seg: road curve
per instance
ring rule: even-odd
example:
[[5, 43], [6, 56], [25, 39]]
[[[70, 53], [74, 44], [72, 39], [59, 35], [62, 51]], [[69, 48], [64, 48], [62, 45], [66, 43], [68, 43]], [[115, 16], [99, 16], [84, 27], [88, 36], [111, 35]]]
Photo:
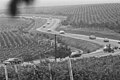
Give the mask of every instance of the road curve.
[[[109, 41], [110, 42], [106, 43], [103, 41], [104, 39], [105, 38], [97, 37], [96, 40], [91, 40], [90, 41], [89, 36], [86, 35], [74, 34], [71, 33], [59, 34], [59, 32], [55, 30], [59, 25], [60, 21], [60, 19], [52, 19], [50, 25], [46, 26], [46, 28], [41, 27], [36, 29], [38, 31], [51, 34], [55, 34], [67, 37], [76, 38], [74, 39], [79, 39], [83, 40], [88, 41], [99, 44], [99, 45], [103, 45], [104, 46], [108, 44], [112, 44], [112, 45], [120, 47], [120, 44], [118, 44], [118, 40], [109, 39]], [[85, 58], [92, 57], [99, 57], [111, 55], [118, 55], [120, 52], [120, 50], [115, 51], [115, 53], [105, 53], [104, 54], [103, 49], [104, 48], [100, 49], [94, 52], [88, 54], [84, 54], [80, 57], [78, 58], [83, 58], [87, 57]], [[49, 28], [51, 31], [50, 33], [48, 30]], [[75, 59], [77, 59], [76, 57]]]
[[[108, 43], [103, 42], [104, 38], [99, 37], [98, 36], [96, 40], [90, 40], [89, 37], [90, 36], [77, 34], [67, 33], [63, 34], [59, 34], [59, 32], [55, 30], [59, 25], [60, 21], [59, 19], [52, 19], [51, 24], [50, 22], [50, 26], [49, 24], [46, 28], [41, 27], [37, 29], [36, 30], [47, 33], [61, 35], [62, 36], [69, 37], [77, 39], [85, 40], [88, 41], [99, 44], [100, 45], [112, 44], [120, 47], [120, 46], [117, 42], [119, 41], [117, 40], [109, 39], [110, 42]], [[50, 32], [46, 31], [49, 29], [52, 31]]]
[[[103, 42], [104, 38], [97, 37], [97, 39], [95, 40], [91, 40], [90, 41], [89, 36], [77, 34], [66, 33], [64, 34], [59, 34], [59, 32], [55, 30], [59, 25], [60, 21], [60, 19], [54, 19], [56, 18], [52, 19], [52, 22], [51, 20], [49, 25], [46, 24], [48, 23], [45, 24], [46, 28], [43, 28], [44, 24], [42, 27], [35, 29], [38, 31], [51, 34], [55, 34], [67, 37], [76, 38], [74, 39], [79, 39], [83, 40], [88, 41], [99, 44], [104, 46], [104, 45], [108, 44], [112, 44], [117, 46], [120, 47], [120, 46], [117, 42], [119, 41], [117, 40], [109, 39], [110, 42], [108, 43]], [[88, 54], [84, 54], [81, 56], [76, 58], [72, 58], [73, 60], [85, 58], [94, 57], [99, 57], [97, 58], [110, 55], [120, 55], [120, 50], [119, 50], [114, 53], [105, 53], [104, 54], [103, 49], [100, 49], [96, 51]], [[38, 63], [39, 63], [40, 60], [36, 60], [33, 62]], [[46, 31], [49, 29], [53, 31], [50, 32]], [[1, 64], [0, 67], [5, 65]], [[49, 18], [45, 18], [43, 19], [47, 19]], [[32, 17], [27, 17], [30, 18]], [[68, 58], [64, 59], [65, 60]], [[39, 18], [41, 18], [40, 16]], [[47, 21], [49, 21], [48, 19]], [[59, 59], [58, 61], [60, 61]]]

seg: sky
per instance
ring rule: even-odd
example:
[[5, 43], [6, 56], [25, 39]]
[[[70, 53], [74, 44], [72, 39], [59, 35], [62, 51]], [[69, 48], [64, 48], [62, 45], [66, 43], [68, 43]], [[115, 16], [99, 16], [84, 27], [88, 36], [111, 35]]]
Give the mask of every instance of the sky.
[[[86, 4], [90, 4], [103, 3], [120, 3], [120, 0], [36, 0], [34, 5], [32, 5], [36, 7], [43, 6], [55, 6], [68, 5], [73, 5]], [[4, 9], [7, 8], [7, 5], [10, 0], [0, 0], [1, 1], [0, 5], [0, 9]]]
[[120, 0], [38, 0], [36, 1], [38, 6], [39, 5], [41, 4], [43, 6], [47, 5], [49, 6], [56, 5], [54, 6], [59, 5], [72, 5], [85, 4], [89, 4], [102, 3], [120, 3]]

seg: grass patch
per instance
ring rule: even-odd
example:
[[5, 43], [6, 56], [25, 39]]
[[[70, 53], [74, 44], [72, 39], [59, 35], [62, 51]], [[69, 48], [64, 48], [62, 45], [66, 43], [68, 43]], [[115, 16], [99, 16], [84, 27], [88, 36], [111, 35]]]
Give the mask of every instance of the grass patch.
[[[98, 49], [102, 48], [102, 46], [98, 44], [87, 41], [79, 39], [69, 38], [71, 37], [65, 37], [58, 35], [57, 34], [57, 38], [60, 38], [63, 42], [69, 46], [79, 49], [83, 50], [83, 54], [89, 53], [97, 50]], [[54, 39], [54, 35], [45, 33], [43, 33], [39, 32], [42, 34], [46, 34], [46, 37], [49, 38]]]
[[98, 44], [87, 41], [79, 39], [76, 39], [68, 37], [62, 37], [62, 40], [68, 45], [76, 48], [79, 49], [83, 50], [83, 52], [84, 54], [92, 52], [98, 50], [96, 49], [100, 49], [102, 46]]
[[113, 39], [120, 40], [120, 34], [116, 33], [112, 31], [106, 30], [107, 31], [103, 30], [105, 31], [99, 30], [101, 31], [97, 30], [89, 29], [84, 29], [76, 28], [78, 29], [72, 28], [71, 28], [61, 27], [63, 28], [59, 27], [55, 29], [58, 31], [63, 30], [68, 33], [79, 34], [86, 35], [90, 36], [88, 35], [94, 35], [98, 37], [106, 38]]

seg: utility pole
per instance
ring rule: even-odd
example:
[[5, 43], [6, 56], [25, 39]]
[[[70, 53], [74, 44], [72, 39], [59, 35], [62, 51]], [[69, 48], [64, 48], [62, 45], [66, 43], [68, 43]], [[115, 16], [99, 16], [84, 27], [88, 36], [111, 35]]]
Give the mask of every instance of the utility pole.
[[56, 37], [57, 35], [55, 33], [55, 52], [54, 57], [55, 55], [55, 62], [56, 60], [57, 48], [56, 42], [57, 38]]

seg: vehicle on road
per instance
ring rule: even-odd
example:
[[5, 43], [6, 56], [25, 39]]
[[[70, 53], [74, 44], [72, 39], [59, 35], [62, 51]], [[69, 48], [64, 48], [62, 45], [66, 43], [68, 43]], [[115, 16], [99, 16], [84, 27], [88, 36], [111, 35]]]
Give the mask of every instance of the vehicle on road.
[[115, 51], [116, 50], [120, 48], [117, 46], [114, 47]]
[[49, 32], [51, 32], [51, 29], [46, 30]]
[[61, 34], [65, 34], [65, 31], [61, 30], [59, 33]]
[[104, 41], [105, 42], [109, 42], [109, 39], [108, 38], [104, 38], [103, 42]]
[[82, 55], [81, 52], [82, 51], [76, 51], [72, 52], [70, 57], [72, 58], [79, 57]]
[[47, 22], [47, 24], [50, 24], [50, 22]]
[[18, 64], [22, 62], [22, 60], [18, 58], [10, 58], [6, 60], [2, 63], [7, 63], [10, 64], [8, 63], [14, 64], [12, 63], [17, 64]]
[[90, 35], [89, 38], [90, 39], [94, 40], [95, 38], [96, 40], [96, 36], [94, 35]]
[[111, 47], [111, 44], [107, 45], [106, 45], [103, 50], [105, 52], [112, 53], [110, 52], [114, 53], [114, 51], [115, 53], [114, 48]]
[[120, 41], [118, 41], [118, 44], [120, 44]]
[[45, 26], [44, 24], [43, 28], [47, 27]]

